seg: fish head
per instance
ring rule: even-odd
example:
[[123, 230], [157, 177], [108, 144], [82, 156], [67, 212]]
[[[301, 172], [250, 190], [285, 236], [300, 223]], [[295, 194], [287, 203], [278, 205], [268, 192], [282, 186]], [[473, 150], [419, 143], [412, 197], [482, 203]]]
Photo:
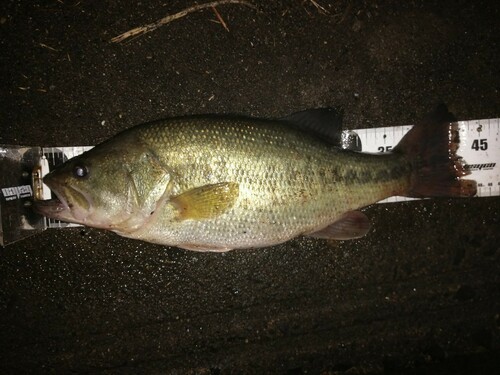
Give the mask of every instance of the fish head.
[[35, 202], [35, 210], [47, 217], [73, 223], [125, 233], [134, 231], [142, 226], [153, 213], [169, 185], [170, 175], [167, 169], [163, 168], [153, 154], [140, 145], [129, 147], [124, 142], [116, 144], [103, 144], [81, 155], [71, 159], [55, 169], [44, 177], [43, 181], [58, 198], [45, 201]]

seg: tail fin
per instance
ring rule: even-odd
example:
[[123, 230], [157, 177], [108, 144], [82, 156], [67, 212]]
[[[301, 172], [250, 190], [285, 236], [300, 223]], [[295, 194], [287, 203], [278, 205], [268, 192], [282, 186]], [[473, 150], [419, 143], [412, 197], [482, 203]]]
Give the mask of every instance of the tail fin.
[[445, 105], [439, 105], [436, 109], [408, 132], [394, 149], [393, 152], [405, 155], [412, 167], [410, 186], [405, 195], [411, 197], [436, 197], [440, 196], [455, 197], [466, 197], [475, 196], [477, 189], [475, 180], [459, 179], [471, 173], [465, 169], [460, 157], [456, 155], [459, 144], [458, 124]]

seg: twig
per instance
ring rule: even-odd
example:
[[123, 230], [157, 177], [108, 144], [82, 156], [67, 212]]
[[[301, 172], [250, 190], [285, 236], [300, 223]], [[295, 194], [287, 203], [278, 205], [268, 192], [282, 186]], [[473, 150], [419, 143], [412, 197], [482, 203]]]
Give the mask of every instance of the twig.
[[327, 10], [322, 6], [314, 0], [309, 0], [317, 9], [320, 12], [324, 12], [325, 14], [329, 14], [329, 11]]
[[194, 12], [209, 8], [227, 4], [240, 4], [245, 5], [252, 8], [256, 8], [252, 4], [244, 0], [219, 0], [193, 6], [185, 9], [177, 13], [167, 16], [152, 23], [142, 26], [134, 28], [111, 39], [111, 42], [118, 43], [123, 41], [131, 37], [144, 34], [153, 31], [162, 26], [187, 15]]
[[228, 29], [227, 25], [220, 14], [217, 10], [216, 7], [212, 7], [213, 10], [217, 18], [221, 24], [225, 29], [228, 33], [229, 31], [229, 27]]
[[59, 50], [52, 47], [43, 43], [39, 43], [40, 47], [46, 48], [53, 51], [59, 51]]

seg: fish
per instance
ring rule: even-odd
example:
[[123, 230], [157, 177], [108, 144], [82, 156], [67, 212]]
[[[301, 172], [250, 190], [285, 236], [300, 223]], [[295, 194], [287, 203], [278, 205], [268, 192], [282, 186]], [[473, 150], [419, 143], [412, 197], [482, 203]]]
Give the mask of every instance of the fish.
[[203, 115], [176, 117], [135, 126], [120, 133], [90, 150], [65, 162], [44, 177], [43, 181], [57, 198], [35, 202], [35, 211], [50, 218], [111, 231], [125, 237], [188, 250], [222, 252], [235, 249], [267, 247], [285, 242], [298, 236], [308, 236], [325, 239], [346, 240], [364, 237], [370, 230], [370, 220], [360, 209], [390, 196], [423, 197], [470, 197], [476, 194], [476, 181], [462, 178], [470, 173], [456, 152], [459, 144], [458, 122], [445, 106], [441, 105], [415, 125], [390, 152], [375, 154], [359, 152], [340, 148], [340, 137], [342, 128], [340, 111], [330, 108], [305, 110], [280, 119], [261, 119], [230, 115]]

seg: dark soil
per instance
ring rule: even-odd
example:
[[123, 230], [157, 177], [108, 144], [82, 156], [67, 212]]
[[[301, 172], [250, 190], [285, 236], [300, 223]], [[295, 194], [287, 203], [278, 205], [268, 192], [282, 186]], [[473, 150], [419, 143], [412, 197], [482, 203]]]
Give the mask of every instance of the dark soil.
[[[0, 373], [189, 373], [193, 374], [266, 373], [378, 374], [383, 373], [494, 373], [500, 369], [500, 201], [496, 198], [445, 199], [374, 206], [366, 210], [374, 229], [362, 240], [334, 243], [303, 238], [272, 248], [216, 254], [197, 253], [138, 242], [92, 229], [53, 230], [0, 250]], [[217, 7], [230, 30], [223, 29], [212, 9], [192, 14], [150, 33], [121, 44], [110, 43], [111, 37], [194, 4], [190, 1], [7, 1], [0, 4], [0, 143], [38, 145], [92, 145], [132, 125], [164, 117], [200, 113], [238, 113], [264, 117], [280, 116], [311, 107], [335, 106], [344, 109], [346, 128], [409, 124], [443, 100], [460, 120], [498, 117], [500, 106], [500, 10], [494, 1], [316, 1], [330, 12], [323, 15], [310, 0], [251, 1], [258, 9], [233, 4]]]

